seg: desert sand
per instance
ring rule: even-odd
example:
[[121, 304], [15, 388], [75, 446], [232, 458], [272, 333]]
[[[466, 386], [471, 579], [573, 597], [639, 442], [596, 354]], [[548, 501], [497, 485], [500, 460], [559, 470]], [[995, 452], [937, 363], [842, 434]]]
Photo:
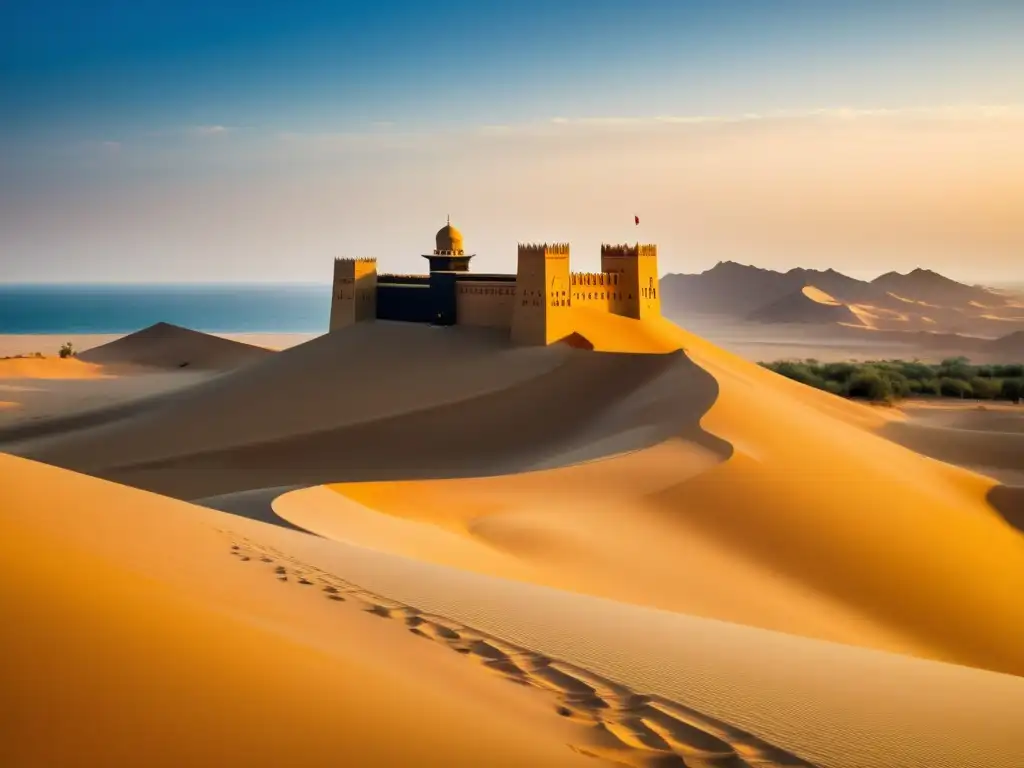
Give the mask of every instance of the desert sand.
[[110, 410], [191, 385], [220, 373], [273, 354], [271, 350], [235, 340], [229, 340], [165, 324], [159, 324], [136, 333], [114, 338], [93, 337], [98, 344], [68, 358], [24, 350], [38, 345], [38, 337], [26, 336], [0, 337], [0, 348], [19, 349], [16, 353], [0, 358], [0, 391], [7, 406], [0, 414], [0, 428], [18, 424], [29, 424], [57, 417], [76, 422], [84, 413], [102, 420], [110, 416]]
[[[377, 322], [333, 334], [114, 406], [0, 424], [0, 454], [0, 540], [8, 566], [3, 607], [20, 629], [4, 636], [4, 686], [23, 702], [1, 739], [18, 764], [172, 764], [311, 765], [331, 764], [560, 765], [591, 764], [737, 766], [1017, 766], [1024, 763], [1018, 715], [1024, 705], [1024, 537], [1017, 526], [1021, 495], [987, 470], [1024, 471], [1015, 432], [930, 423], [908, 410], [868, 408], [791, 382], [662, 320], [637, 321], [575, 308], [576, 329], [597, 349], [513, 349], [496, 333]], [[930, 459], [928, 429], [973, 434], [977, 442]], [[43, 642], [59, 633], [75, 643]]]
[[[48, 357], [56, 357], [61, 346], [69, 341], [76, 350], [89, 350], [121, 339], [129, 334], [119, 333], [108, 334], [68, 334], [64, 335], [44, 334], [0, 334], [0, 357], [38, 353]], [[242, 333], [206, 334], [273, 350], [284, 349], [309, 340], [320, 334], [304, 333]]]

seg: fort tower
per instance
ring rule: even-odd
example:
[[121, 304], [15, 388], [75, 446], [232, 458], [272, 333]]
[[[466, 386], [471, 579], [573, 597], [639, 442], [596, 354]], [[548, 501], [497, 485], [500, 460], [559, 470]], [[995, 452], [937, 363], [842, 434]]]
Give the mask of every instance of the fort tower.
[[355, 259], [344, 259], [336, 258], [334, 265], [333, 288], [329, 330], [332, 331], [365, 321], [374, 320], [376, 316], [377, 288], [377, 268], [376, 259], [371, 258]]
[[643, 319], [660, 316], [660, 298], [658, 294], [657, 246], [649, 244], [619, 245], [606, 245], [601, 245], [601, 271], [618, 275], [623, 294], [622, 315], [636, 319]]
[[569, 244], [519, 244], [515, 301], [512, 317], [511, 339], [515, 344], [530, 345], [547, 345], [559, 340], [572, 333], [570, 283]]

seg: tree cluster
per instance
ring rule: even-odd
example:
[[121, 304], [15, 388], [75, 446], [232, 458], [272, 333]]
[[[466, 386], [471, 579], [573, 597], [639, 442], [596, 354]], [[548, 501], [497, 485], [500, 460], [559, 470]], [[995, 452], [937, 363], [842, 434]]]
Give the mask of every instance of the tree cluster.
[[1024, 395], [1024, 364], [1010, 364], [974, 365], [965, 357], [948, 358], [937, 365], [918, 361], [888, 360], [858, 362], [820, 363], [816, 360], [765, 362], [759, 363], [764, 367], [796, 381], [841, 396], [880, 402], [894, 401], [910, 397], [951, 397], [967, 399], [1004, 400], [1019, 403]]

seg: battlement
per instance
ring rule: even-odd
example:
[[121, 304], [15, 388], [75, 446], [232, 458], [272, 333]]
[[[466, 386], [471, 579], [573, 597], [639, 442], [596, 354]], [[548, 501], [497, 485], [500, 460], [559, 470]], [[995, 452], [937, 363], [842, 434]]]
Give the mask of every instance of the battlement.
[[587, 285], [598, 286], [617, 285], [620, 277], [619, 273], [605, 272], [570, 272], [570, 284], [574, 286]]
[[518, 256], [521, 257], [556, 255], [563, 255], [568, 256], [570, 248], [569, 243], [518, 243]]
[[632, 245], [626, 244], [601, 244], [601, 257], [620, 258], [657, 257], [657, 246], [652, 244], [641, 244], [637, 243]]
[[434, 249], [432, 255], [460, 256], [464, 256], [465, 254], [464, 250], [444, 250]]
[[370, 264], [376, 264], [378, 260], [374, 257], [360, 258], [351, 258], [335, 257], [335, 263]]

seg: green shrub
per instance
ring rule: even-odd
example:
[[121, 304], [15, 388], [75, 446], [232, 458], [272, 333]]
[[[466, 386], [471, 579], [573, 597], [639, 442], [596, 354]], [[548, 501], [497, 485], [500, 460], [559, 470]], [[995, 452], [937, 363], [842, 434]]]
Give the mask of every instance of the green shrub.
[[971, 379], [969, 383], [974, 396], [979, 399], [993, 399], [998, 396], [1000, 389], [1000, 384], [990, 378], [985, 378], [980, 376], [976, 376]]
[[1024, 379], [1018, 378], [1006, 378], [1001, 382], [1000, 398], [1008, 400], [1018, 405], [1024, 396]]
[[829, 380], [825, 380], [823, 389], [829, 393], [841, 396], [847, 394], [845, 386], [840, 382]]
[[848, 395], [853, 398], [861, 398], [873, 401], [886, 401], [892, 398], [894, 394], [890, 380], [880, 375], [877, 370], [868, 369], [854, 375], [850, 380], [847, 390]]
[[913, 396], [942, 396], [946, 397], [1019, 400], [1024, 396], [1021, 391], [1024, 381], [1024, 366], [1016, 364], [971, 365], [967, 358], [949, 358], [936, 365], [915, 361], [887, 360], [820, 363], [816, 360], [761, 362], [761, 366], [793, 380], [837, 395], [879, 401], [884, 401]]
[[1024, 364], [1017, 363], [1013, 364], [995, 365], [991, 366], [993, 373], [993, 377], [1003, 379], [1003, 378], [1018, 379], [1024, 378]]
[[962, 398], [969, 397], [973, 394], [970, 384], [963, 380], [956, 378], [943, 377], [939, 379], [940, 395], [948, 397], [958, 397]]
[[975, 375], [974, 370], [970, 365], [968, 359], [964, 357], [957, 357], [944, 360], [940, 363], [937, 372], [939, 377], [967, 382]]
[[824, 381], [806, 364], [786, 361], [778, 364], [773, 369], [775, 372], [798, 382], [819, 388], [824, 388]]
[[66, 358], [73, 357], [76, 353], [71, 342], [70, 341], [65, 343], [60, 347], [59, 354], [59, 358]]

